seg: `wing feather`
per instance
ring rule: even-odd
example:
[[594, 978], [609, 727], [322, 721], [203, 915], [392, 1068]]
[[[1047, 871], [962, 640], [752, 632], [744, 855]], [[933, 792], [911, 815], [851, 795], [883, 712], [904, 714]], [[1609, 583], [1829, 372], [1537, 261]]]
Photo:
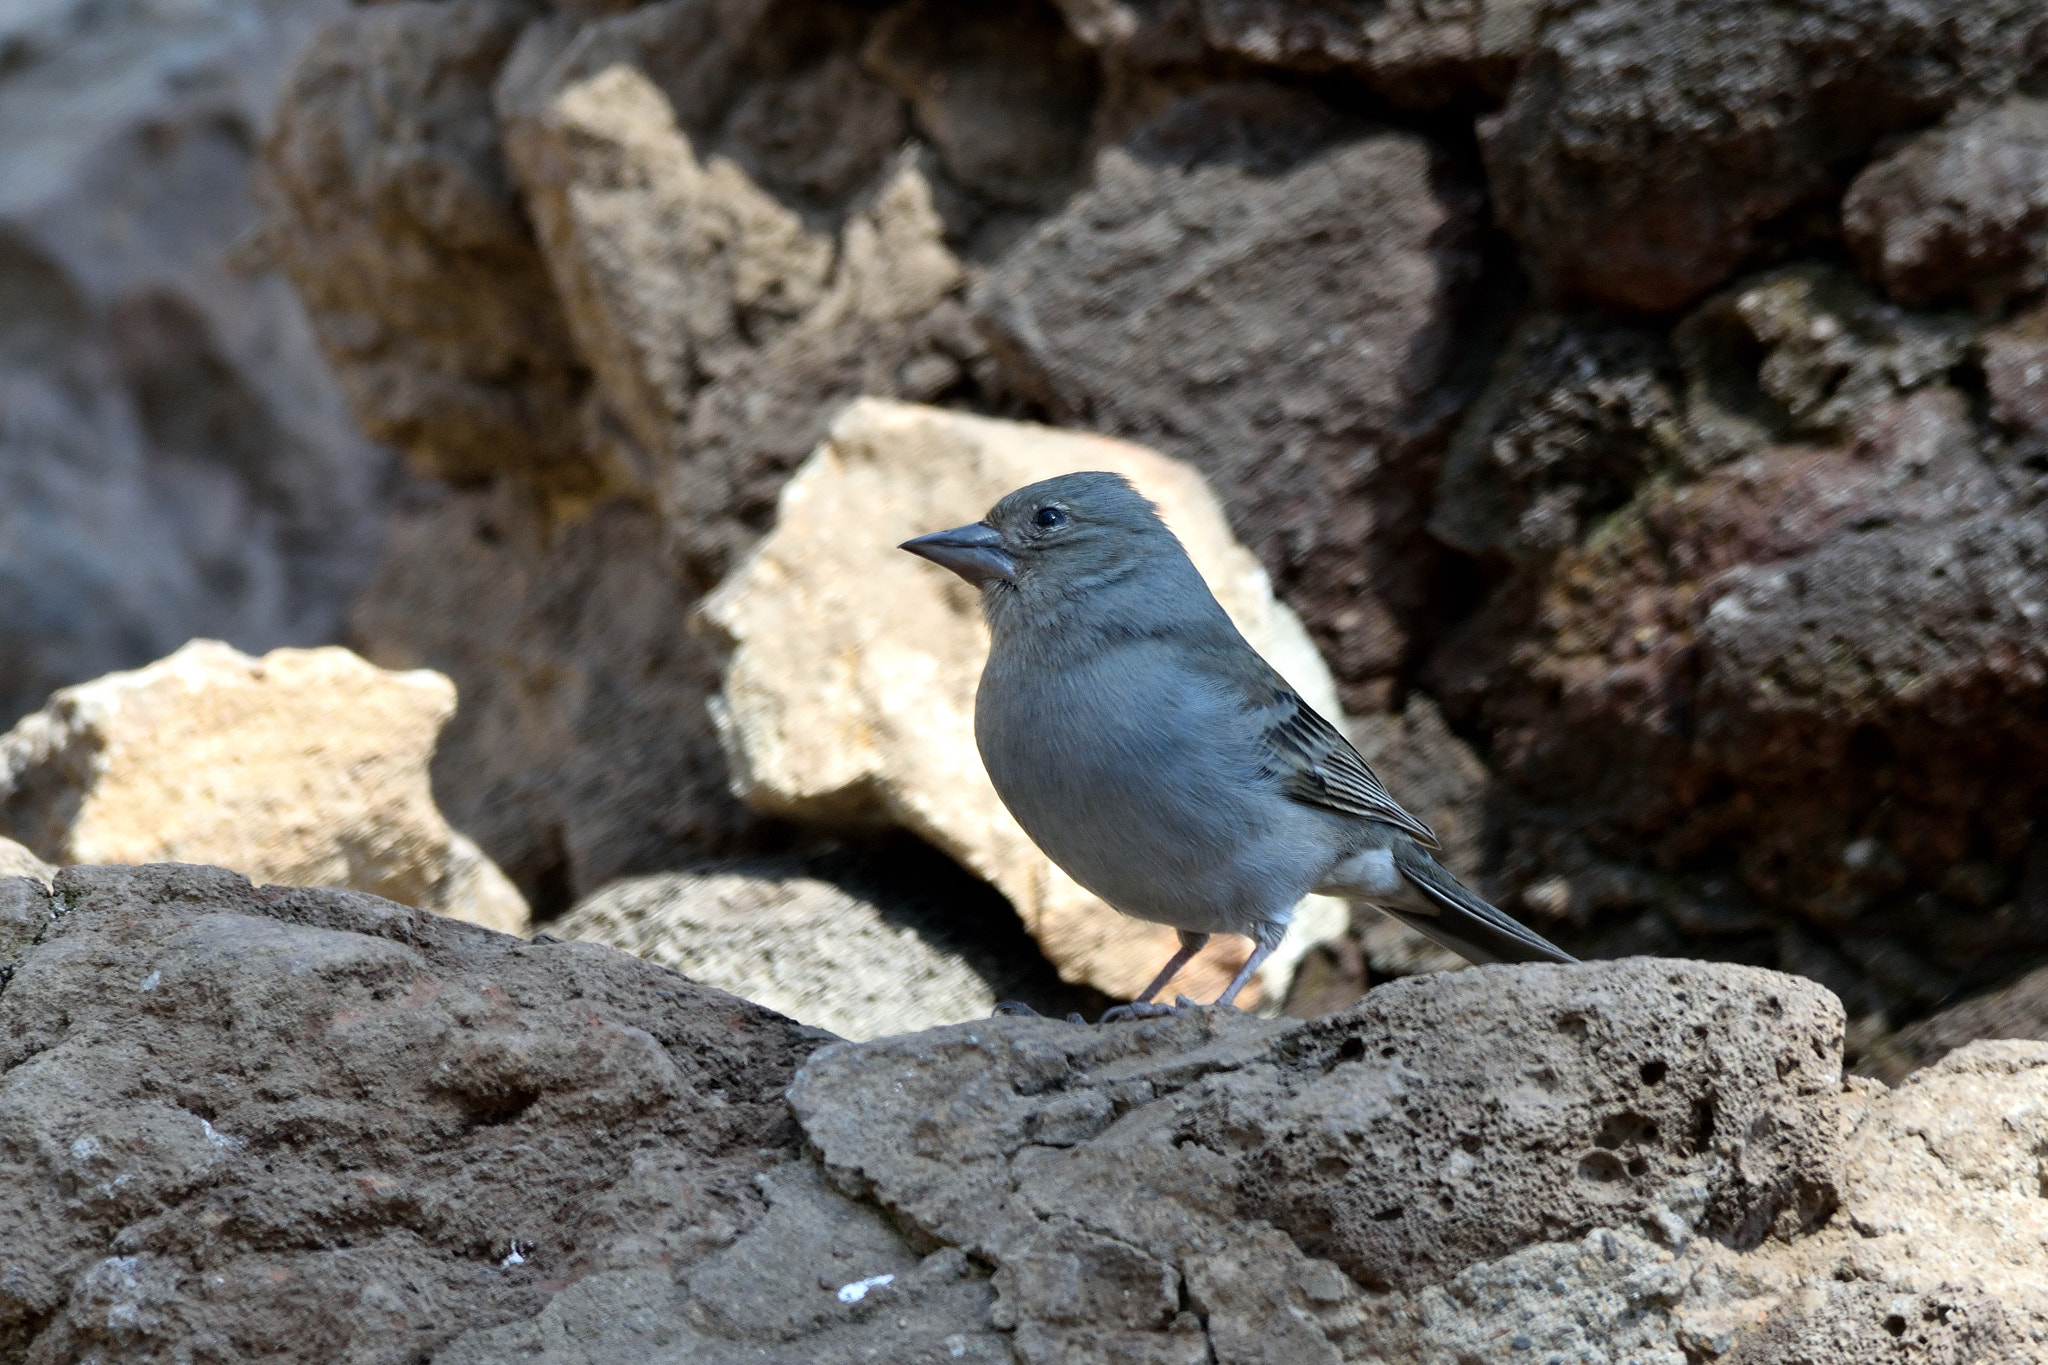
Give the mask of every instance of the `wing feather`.
[[1430, 849], [1440, 846], [1438, 839], [1426, 824], [1401, 808], [1349, 740], [1290, 689], [1276, 688], [1267, 710], [1266, 748], [1271, 762], [1268, 774], [1279, 777], [1286, 795], [1297, 801], [1338, 813], [1378, 821], [1406, 832]]

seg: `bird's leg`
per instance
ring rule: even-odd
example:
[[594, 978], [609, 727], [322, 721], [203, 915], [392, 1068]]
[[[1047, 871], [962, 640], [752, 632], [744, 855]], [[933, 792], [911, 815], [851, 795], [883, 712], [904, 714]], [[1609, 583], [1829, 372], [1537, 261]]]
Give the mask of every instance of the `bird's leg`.
[[1129, 1004], [1114, 1007], [1104, 1013], [1099, 1022], [1108, 1023], [1134, 1019], [1157, 1017], [1174, 1013], [1181, 1006], [1153, 1004], [1152, 1000], [1209, 941], [1210, 934], [1182, 930], [1178, 933], [1181, 946], [1139, 997]]
[[1262, 923], [1254, 934], [1255, 950], [1215, 1003], [1215, 1007], [1232, 1007], [1235, 998], [1254, 973], [1275, 950], [1284, 937], [1287, 925]]

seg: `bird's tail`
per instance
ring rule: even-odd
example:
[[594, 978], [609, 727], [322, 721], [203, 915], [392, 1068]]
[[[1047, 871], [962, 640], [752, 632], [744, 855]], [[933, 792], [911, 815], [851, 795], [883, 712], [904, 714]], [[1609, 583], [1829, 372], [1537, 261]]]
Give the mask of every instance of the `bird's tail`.
[[1421, 847], [1407, 840], [1400, 840], [1394, 851], [1395, 868], [1419, 891], [1435, 913], [1423, 913], [1413, 908], [1379, 907], [1405, 923], [1474, 963], [1503, 962], [1508, 963], [1541, 962], [1569, 964], [1578, 960], [1519, 923], [1464, 886]]

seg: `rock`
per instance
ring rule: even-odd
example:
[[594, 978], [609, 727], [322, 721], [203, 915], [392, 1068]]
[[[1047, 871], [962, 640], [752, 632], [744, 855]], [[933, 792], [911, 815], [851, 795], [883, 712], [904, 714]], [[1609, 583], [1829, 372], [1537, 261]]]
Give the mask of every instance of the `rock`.
[[423, 473], [469, 483], [508, 470], [556, 493], [589, 496], [620, 477], [587, 442], [578, 408], [589, 381], [501, 155], [490, 86], [531, 11], [517, 0], [403, 1], [345, 12], [315, 37], [278, 93], [277, 126], [265, 146], [265, 249], [281, 263], [304, 299], [324, 352], [365, 432], [403, 448]]
[[525, 928], [527, 906], [501, 872], [439, 815], [427, 784], [427, 768], [436, 736], [456, 705], [447, 679], [430, 673], [387, 674], [342, 649], [278, 650], [257, 660], [216, 642], [197, 641], [154, 665], [67, 689], [0, 739], [0, 817], [9, 833], [51, 863], [84, 864], [211, 860], [281, 885], [352, 887], [506, 931]]
[[1986, 332], [1979, 340], [1991, 418], [2012, 433], [2021, 449], [2037, 456], [2048, 451], [2048, 308], [2037, 307], [2004, 325]]
[[849, 1044], [595, 943], [528, 943], [341, 889], [261, 888], [214, 867], [65, 868], [50, 894], [30, 879], [0, 879], [0, 1213], [20, 1233], [0, 1249], [0, 1346], [28, 1360], [250, 1350], [281, 1361], [590, 1362], [1157, 1361], [1608, 1359], [2043, 1361], [2048, 1313], [2038, 1155], [2048, 1138], [2048, 1044], [1972, 1043], [1891, 1091], [1839, 1075], [1840, 1007], [1813, 984], [1741, 966], [1646, 960], [1444, 973], [1378, 988], [1351, 1010], [1308, 1025], [1212, 1011], [1107, 1029], [1008, 1017]]
[[[827, 441], [784, 490], [775, 529], [748, 563], [704, 602], [700, 614], [729, 661], [714, 712], [738, 794], [758, 810], [812, 824], [909, 829], [1003, 892], [1061, 976], [1127, 999], [1143, 987], [1175, 947], [1172, 930], [1119, 916], [1066, 878], [1019, 830], [989, 784], [972, 740], [973, 696], [988, 642], [974, 591], [894, 548], [915, 534], [977, 520], [1003, 493], [1058, 473], [1103, 468], [1124, 474], [1158, 504], [1243, 632], [1319, 711], [1338, 715], [1328, 676], [1296, 618], [1273, 601], [1263, 570], [1233, 539], [1211, 494], [1195, 471], [1142, 448], [1108, 439], [868, 399], [839, 416]], [[1341, 931], [1342, 909], [1326, 898], [1311, 898], [1261, 987], [1267, 999], [1280, 999], [1300, 947]], [[1219, 992], [1250, 949], [1235, 946], [1192, 963], [1180, 988], [1199, 998]]]
[[206, 0], [172, 6], [59, 3], [6, 7], [0, 25], [0, 335], [0, 728], [41, 705], [51, 690], [162, 656], [197, 634], [224, 638], [252, 651], [331, 640], [347, 601], [374, 563], [393, 461], [356, 431], [315, 347], [303, 308], [287, 283], [239, 248], [259, 217], [251, 193], [252, 145], [264, 135], [276, 80], [313, 27], [346, 8], [339, 0]]
[[1521, 324], [1498, 363], [1492, 383], [1465, 415], [1442, 467], [1428, 529], [1441, 540], [1472, 555], [1497, 554], [1522, 561], [1578, 544], [1588, 528], [1632, 498], [1639, 483], [1678, 459], [1683, 387], [1669, 344], [1652, 329], [1617, 324], [1589, 315], [1538, 314]]
[[2048, 968], [2028, 973], [2005, 987], [1949, 1007], [1880, 1041], [1858, 1067], [1858, 1072], [1894, 1084], [1977, 1040], [2027, 1040], [2048, 1042]]
[[11, 839], [0, 838], [0, 878], [31, 878], [48, 885], [56, 870], [37, 857], [25, 847]]
[[1307, 5], [1271, 0], [1198, 0], [1202, 32], [1216, 49], [1267, 64], [1310, 70], [1353, 73], [1400, 108], [1431, 108], [1477, 94], [1498, 99], [1507, 92], [1516, 69], [1540, 30], [1545, 7], [1522, 0], [1458, 0], [1450, 5], [1407, 0], [1392, 4], [1361, 3], [1357, 0], [1321, 0]]
[[[540, 242], [607, 414], [669, 514], [669, 539], [695, 577], [714, 583], [768, 526], [780, 485], [821, 437], [834, 410], [860, 393], [930, 398], [957, 386], [982, 350], [957, 299], [965, 279], [935, 205], [947, 178], [925, 151], [900, 148], [914, 105], [944, 155], [954, 139], [1010, 125], [983, 109], [986, 83], [965, 79], [934, 99], [981, 110], [984, 122], [906, 102], [860, 60], [917, 87], [919, 55], [899, 52], [905, 25], [853, 16], [670, 0], [571, 30], [561, 24], [532, 27], [500, 78], [497, 97], [508, 153], [539, 228]], [[1003, 19], [993, 10], [983, 25], [965, 24], [960, 42]]]
[[[1505, 562], [1479, 608], [1446, 633], [1421, 676], [1454, 724], [1479, 736], [1496, 778], [1501, 839], [1489, 886], [1587, 953], [1703, 951], [1822, 975], [1877, 1033], [1984, 979], [1990, 962], [2048, 947], [2048, 921], [2011, 903], [2014, 875], [2033, 837], [2026, 808], [2039, 788], [2041, 658], [2030, 616], [2041, 593], [2036, 504], [2023, 459], [1972, 420], [1972, 399], [1948, 381], [1972, 352], [1967, 321], [1883, 304], [1842, 271], [1802, 265], [1761, 274], [1712, 299], [1677, 329], [1672, 349], [1684, 379], [1647, 364], [1654, 351], [1587, 342], [1546, 321], [1514, 348], [1453, 448], [1436, 521], [1450, 537]], [[1481, 476], [1487, 468], [1526, 470], [1516, 484]]]
[[366, 657], [389, 669], [433, 668], [453, 680], [462, 702], [433, 753], [433, 792], [451, 822], [471, 835], [519, 886], [540, 919], [556, 916], [615, 879], [689, 865], [708, 856], [760, 853], [787, 841], [730, 795], [722, 753], [703, 704], [720, 682], [716, 661], [684, 626], [699, 597], [663, 557], [660, 516], [626, 499], [610, 499], [565, 525], [554, 521], [529, 491], [504, 480], [494, 487], [411, 501], [394, 515], [384, 562], [351, 611], [348, 641]]
[[891, 9], [878, 24], [862, 54], [862, 62], [890, 83], [909, 104], [918, 131], [932, 144], [953, 183], [995, 205], [1044, 210], [1057, 206], [1083, 166], [1101, 74], [1096, 63], [1048, 3], [959, 8], [942, 0], [910, 0]]
[[1800, 240], [1795, 210], [1838, 189], [1841, 175], [1886, 134], [1923, 127], [1963, 101], [2001, 96], [2038, 64], [2048, 40], [2048, 18], [2029, 0], [2002, 0], [1955, 14], [1897, 1], [1842, 7], [1816, 0], [1784, 5], [1737, 0], [1703, 6], [1678, 0], [1610, 0], [1576, 8], [1543, 27], [1501, 113], [1480, 120], [1480, 138], [1499, 223], [1517, 242], [1543, 293], [1552, 300], [1652, 314], [1681, 308], [1726, 281], [1774, 241]]
[[1249, 84], [1212, 89], [1181, 101], [1097, 157], [1092, 184], [1010, 249], [976, 289], [975, 306], [1013, 383], [1045, 404], [1055, 418], [1140, 441], [1199, 466], [1220, 492], [1236, 529], [1310, 626], [1355, 709], [1374, 710], [1405, 657], [1434, 556], [1422, 529], [1435, 433], [1452, 409], [1437, 399], [1453, 365], [1456, 324], [1477, 271], [1477, 194], [1425, 138], [1355, 123], [1303, 92]]
[[790, 1161], [797, 1137], [780, 1096], [796, 1062], [829, 1036], [597, 945], [538, 946], [345, 890], [261, 888], [219, 868], [68, 868], [59, 874], [41, 938], [16, 963], [0, 1000], [0, 1219], [14, 1231], [0, 1257], [0, 1346], [20, 1359], [255, 1353], [283, 1361], [419, 1359], [459, 1333], [539, 1313], [569, 1280], [662, 1266], [663, 1277], [699, 1266], [764, 1221], [757, 1177]]
[[[1119, 1358], [1178, 1359], [1176, 1306], [1186, 1294], [1220, 1362], [1265, 1359], [1280, 1341], [1295, 1359], [1452, 1359], [1418, 1352], [1404, 1302], [1502, 1255], [1571, 1247], [1591, 1228], [1616, 1228], [1655, 1259], [1643, 1232], [1675, 1244], [1707, 1228], [1744, 1248], [1826, 1217], [1840, 1173], [1838, 1007], [1812, 985], [1742, 968], [1636, 961], [1571, 968], [1486, 968], [1383, 986], [1352, 1011], [1303, 1026], [1228, 1016], [1189, 1016], [1121, 1031], [1006, 1019], [819, 1051], [797, 1075], [790, 1101], [835, 1185], [867, 1194], [918, 1235], [994, 1264], [998, 1322], [1071, 1353], [1093, 1332], [1118, 1343]], [[902, 1079], [889, 1088], [863, 1081], [874, 1069]]]
[[2015, 96], [1977, 116], [1921, 134], [1864, 169], [1851, 185], [1842, 205], [1843, 232], [1864, 273], [1900, 302], [1917, 307], [1960, 299], [1994, 309], [2014, 295], [2048, 284], [2048, 101]]
[[[585, 900], [548, 930], [560, 938], [609, 944], [790, 1017], [857, 1040], [988, 1017], [998, 1001], [1018, 1000], [1054, 1017], [1073, 1009], [1098, 1012], [1104, 1004], [1062, 985], [1006, 904], [958, 870], [934, 868], [905, 879], [911, 850], [895, 850], [868, 858], [776, 859], [707, 864], [679, 873], [624, 879]], [[873, 871], [885, 865], [896, 875], [884, 882]]]

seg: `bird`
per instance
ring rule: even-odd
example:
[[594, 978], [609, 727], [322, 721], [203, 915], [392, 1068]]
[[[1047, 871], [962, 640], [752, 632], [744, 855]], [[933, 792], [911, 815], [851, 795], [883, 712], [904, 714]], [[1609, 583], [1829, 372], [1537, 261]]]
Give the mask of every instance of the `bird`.
[[1085, 470], [1036, 482], [1006, 494], [980, 522], [915, 537], [900, 546], [976, 586], [992, 643], [976, 692], [974, 729], [979, 756], [1000, 799], [1033, 842], [1073, 880], [1125, 915], [1174, 927], [1180, 946], [1141, 996], [1104, 1014], [1103, 1021], [1155, 1017], [1195, 1006], [1182, 995], [1170, 1006], [1154, 999], [1217, 932], [1246, 936], [1255, 949], [1213, 1005], [1228, 1008], [1284, 937], [1296, 904], [1311, 891], [1370, 903], [1473, 962], [1573, 962], [1577, 960], [1469, 890], [1431, 854], [1440, 845], [1431, 828], [1402, 808], [1338, 728], [1312, 708], [1237, 630], [1154, 505], [1119, 474]]

